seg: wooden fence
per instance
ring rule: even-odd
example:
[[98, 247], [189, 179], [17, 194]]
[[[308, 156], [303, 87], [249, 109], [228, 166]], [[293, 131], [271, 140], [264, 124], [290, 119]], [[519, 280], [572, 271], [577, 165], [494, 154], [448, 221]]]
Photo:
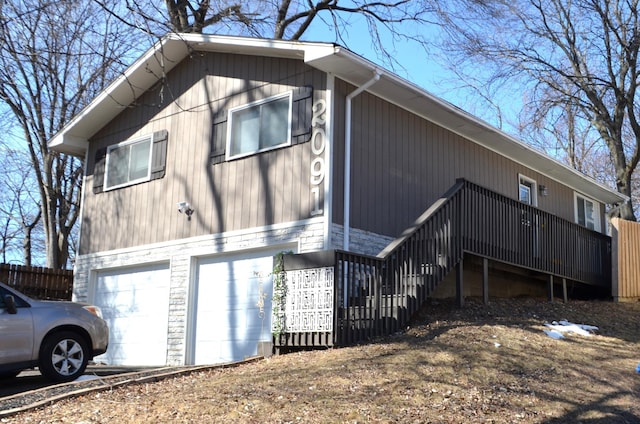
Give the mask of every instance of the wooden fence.
[[0, 264], [0, 281], [35, 299], [48, 300], [71, 300], [72, 296], [73, 280], [73, 270], [62, 270], [39, 267], [35, 267], [10, 264]]
[[640, 300], [640, 223], [628, 221], [617, 218], [612, 218], [612, 295], [616, 301], [635, 301]]

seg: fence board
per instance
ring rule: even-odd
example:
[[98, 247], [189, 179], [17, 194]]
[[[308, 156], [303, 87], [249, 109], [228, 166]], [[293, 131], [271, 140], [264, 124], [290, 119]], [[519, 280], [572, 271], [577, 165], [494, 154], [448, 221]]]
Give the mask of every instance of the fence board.
[[35, 299], [48, 300], [71, 300], [72, 296], [73, 282], [73, 271], [10, 264], [0, 264], [0, 280], [11, 287]]
[[612, 222], [613, 252], [613, 285], [612, 290], [615, 301], [629, 301], [640, 300], [640, 223], [628, 221], [613, 217]]

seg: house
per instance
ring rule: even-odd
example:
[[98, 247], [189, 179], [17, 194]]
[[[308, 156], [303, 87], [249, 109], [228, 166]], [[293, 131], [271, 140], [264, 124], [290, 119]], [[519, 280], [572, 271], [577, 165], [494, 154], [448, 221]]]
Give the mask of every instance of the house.
[[[609, 238], [605, 234], [605, 208], [626, 198], [338, 45], [193, 34], [169, 34], [152, 47], [49, 141], [50, 148], [85, 159], [85, 172], [79, 244], [75, 266], [74, 299], [99, 304], [111, 328], [111, 343], [103, 361], [113, 364], [144, 365], [208, 364], [232, 361], [272, 350], [272, 326], [277, 327], [278, 345], [337, 344], [337, 329], [371, 330], [371, 307], [374, 289], [386, 296], [386, 312], [374, 312], [398, 326], [400, 315], [411, 313], [395, 288], [419, 293], [418, 303], [455, 268], [458, 296], [465, 295], [461, 275], [487, 274], [487, 261], [583, 284], [607, 284]], [[286, 319], [298, 329], [282, 328], [272, 321], [274, 254], [293, 251], [293, 262], [308, 263], [304, 255], [317, 259], [311, 273], [298, 274], [287, 296], [287, 307], [277, 295], [280, 314], [297, 314]], [[462, 266], [462, 255], [481, 258], [481, 268]], [[393, 271], [401, 280], [380, 280]], [[462, 224], [465, 238], [452, 239]], [[420, 283], [429, 275], [430, 289]]]

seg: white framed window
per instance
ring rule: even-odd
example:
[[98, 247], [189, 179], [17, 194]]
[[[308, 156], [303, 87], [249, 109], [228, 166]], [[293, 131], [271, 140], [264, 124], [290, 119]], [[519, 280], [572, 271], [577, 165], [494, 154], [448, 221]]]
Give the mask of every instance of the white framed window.
[[600, 208], [598, 202], [590, 198], [574, 192], [575, 218], [576, 223], [595, 231], [600, 231]]
[[151, 170], [152, 148], [153, 141], [151, 135], [107, 147], [104, 180], [104, 190], [109, 190], [150, 180]]
[[537, 185], [536, 181], [532, 179], [521, 174], [518, 174], [519, 200], [524, 203], [533, 206], [537, 206]]
[[229, 110], [227, 132], [227, 159], [233, 159], [284, 146], [291, 145], [292, 95], [292, 91], [284, 94], [276, 96]]

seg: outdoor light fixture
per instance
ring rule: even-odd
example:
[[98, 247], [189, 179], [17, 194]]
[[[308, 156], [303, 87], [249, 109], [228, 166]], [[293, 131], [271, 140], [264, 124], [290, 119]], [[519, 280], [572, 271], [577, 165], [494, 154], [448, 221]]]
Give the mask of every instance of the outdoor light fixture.
[[189, 221], [191, 220], [191, 216], [195, 210], [191, 208], [191, 207], [189, 203], [190, 202], [182, 201], [177, 203], [179, 213], [184, 213]]
[[546, 197], [548, 194], [548, 188], [544, 185], [540, 185], [539, 187], [539, 191], [541, 196]]

